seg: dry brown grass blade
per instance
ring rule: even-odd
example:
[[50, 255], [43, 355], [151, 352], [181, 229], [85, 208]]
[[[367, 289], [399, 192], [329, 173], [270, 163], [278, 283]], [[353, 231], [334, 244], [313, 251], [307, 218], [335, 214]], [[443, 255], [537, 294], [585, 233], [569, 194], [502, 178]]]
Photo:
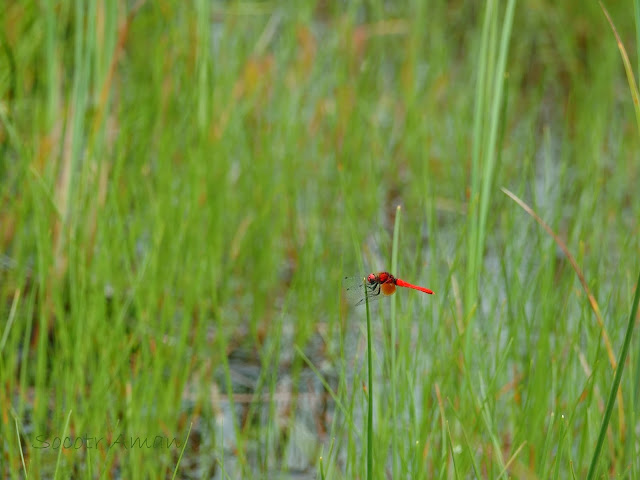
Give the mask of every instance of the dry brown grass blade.
[[102, 123], [106, 109], [117, 66], [125, 47], [130, 27], [136, 14], [145, 4], [147, 0], [139, 0], [128, 13], [125, 19], [119, 28], [118, 33], [118, 37], [106, 77], [100, 92], [97, 112], [93, 118], [92, 131], [92, 136], [96, 133]]
[[602, 9], [609, 23], [616, 38], [617, 45], [621, 54], [626, 74], [630, 89], [631, 96], [632, 96], [638, 129], [640, 132], [640, 94], [638, 90], [637, 84], [630, 61], [623, 43], [613, 22], [607, 10], [601, 2], [599, 2]]
[[[512, 192], [501, 186], [502, 191], [513, 200], [540, 224], [553, 239], [567, 257], [581, 284], [587, 296], [598, 323], [601, 329], [601, 333], [612, 369], [615, 370], [617, 362], [612, 347], [611, 342], [602, 319], [598, 305], [596, 300], [589, 288], [585, 278], [575, 259], [563, 241], [540, 216], [538, 216], [534, 210]], [[617, 391], [617, 397], [618, 413], [621, 427], [620, 432], [622, 437], [624, 437], [625, 428], [623, 399], [620, 390]]]
[[616, 365], [616, 361], [610, 340], [600, 313], [599, 307], [595, 298], [590, 290], [583, 274], [575, 259], [568, 249], [566, 245], [560, 237], [537, 215], [534, 210], [513, 193], [504, 187], [500, 189], [513, 200], [540, 224], [545, 230], [554, 240], [566, 256], [577, 276], [589, 300], [591, 306], [601, 330], [606, 349], [612, 368], [615, 369]]

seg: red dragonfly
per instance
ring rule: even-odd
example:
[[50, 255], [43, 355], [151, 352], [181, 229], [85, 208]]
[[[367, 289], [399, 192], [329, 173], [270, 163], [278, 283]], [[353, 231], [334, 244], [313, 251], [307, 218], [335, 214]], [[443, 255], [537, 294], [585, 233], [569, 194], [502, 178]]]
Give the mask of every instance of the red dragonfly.
[[382, 297], [380, 294], [388, 296], [396, 292], [396, 287], [402, 287], [411, 288], [429, 294], [435, 294], [430, 289], [414, 285], [395, 277], [388, 272], [370, 273], [366, 278], [356, 277], [345, 277], [343, 281], [345, 286], [347, 298], [356, 301], [355, 306], [364, 304], [366, 300], [364, 296], [364, 285], [366, 285], [367, 295], [370, 302]]

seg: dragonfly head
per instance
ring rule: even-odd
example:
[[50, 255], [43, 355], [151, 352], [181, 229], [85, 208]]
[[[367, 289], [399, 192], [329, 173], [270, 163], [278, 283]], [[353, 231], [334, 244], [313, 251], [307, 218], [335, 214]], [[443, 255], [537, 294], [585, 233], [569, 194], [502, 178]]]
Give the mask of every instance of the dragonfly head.
[[375, 274], [372, 273], [367, 276], [367, 281], [368, 283], [373, 285], [373, 284], [377, 283], [377, 279]]

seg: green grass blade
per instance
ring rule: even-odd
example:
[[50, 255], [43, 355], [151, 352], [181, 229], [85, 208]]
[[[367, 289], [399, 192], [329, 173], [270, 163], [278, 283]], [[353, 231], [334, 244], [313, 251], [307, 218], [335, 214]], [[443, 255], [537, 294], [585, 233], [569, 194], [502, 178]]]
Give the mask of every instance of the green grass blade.
[[14, 413], [14, 422], [15, 426], [17, 443], [19, 450], [22, 466], [24, 473], [24, 478], [28, 480], [29, 476], [28, 471], [26, 467], [24, 456], [22, 445], [20, 437], [20, 433], [18, 423], [18, 419], [16, 415]]
[[[388, 353], [391, 360], [391, 391], [392, 411], [397, 413], [397, 377], [396, 364], [397, 354], [396, 350], [397, 338], [396, 295], [392, 295], [391, 300], [390, 320], [391, 326], [391, 344]], [[401, 211], [401, 207], [397, 205], [394, 225], [392, 251], [391, 270], [392, 274], [398, 274], [398, 251], [399, 235]], [[398, 424], [394, 421], [391, 426], [392, 434], [392, 466], [393, 478], [400, 478], [399, 467], [398, 449], [399, 449], [397, 434], [398, 428]]]
[[481, 176], [480, 167], [480, 160], [483, 129], [483, 116], [485, 101], [486, 64], [484, 60], [487, 56], [490, 21], [492, 10], [493, 2], [487, 2], [485, 11], [478, 57], [480, 61], [478, 63], [473, 124], [472, 147], [471, 194], [469, 205], [469, 218], [470, 226], [468, 238], [468, 269], [466, 277], [465, 306], [465, 317], [468, 317], [474, 306], [476, 299], [477, 271], [478, 241], [478, 217], [475, 213], [478, 203]]
[[[621, 322], [616, 350], [609, 349], [605, 329], [589, 324], [588, 303], [598, 296], [610, 321], [630, 315], [639, 267], [634, 262], [640, 238], [629, 234], [639, 216], [637, 137], [629, 132], [629, 112], [616, 95], [622, 70], [609, 25], [597, 3], [561, 2], [547, 7], [549, 15], [518, 15], [522, 3], [493, 0], [456, 9], [446, 2], [375, 2], [339, 9], [334, 2], [291, 8], [271, 2], [86, 2], [22, 0], [0, 10], [0, 122], [0, 405], [7, 405], [0, 438], [9, 438], [0, 463], [0, 478], [66, 477], [143, 479], [180, 474], [226, 478], [277, 478], [316, 468], [317, 478], [586, 478], [614, 375], [601, 364], [603, 348], [615, 366], [627, 324]], [[640, 410], [640, 343], [632, 338], [596, 475], [640, 479], [637, 434], [631, 427]], [[338, 277], [385, 269], [402, 277], [418, 270], [424, 259], [439, 296], [425, 297], [405, 289], [370, 306], [368, 328], [340, 294]], [[161, 452], [117, 447], [104, 451], [36, 448], [31, 442], [60, 437], [70, 410], [67, 433], [115, 439], [120, 433], [142, 439], [159, 428], [170, 437], [184, 439], [193, 420], [187, 448]], [[575, 249], [575, 261], [593, 280], [583, 294], [570, 272], [573, 260], [495, 196], [497, 181], [528, 197]], [[627, 53], [636, 70], [640, 37], [640, 0], [606, 3], [622, 40], [639, 44]]]
[[637, 55], [640, 54], [640, 0], [634, 0], [634, 19], [636, 34], [636, 49], [637, 59], [639, 63], [638, 66], [637, 74], [640, 75], [640, 56]]
[[370, 480], [373, 478], [373, 422], [373, 386], [372, 363], [371, 330], [370, 312], [366, 279], [363, 283], [365, 292], [366, 313], [367, 327], [367, 351], [368, 373], [368, 402], [367, 425], [367, 479]]
[[318, 369], [298, 345], [293, 345], [296, 352], [315, 374], [336, 404], [338, 410], [340, 410], [345, 416], [347, 422], [352, 431], [360, 438], [360, 432], [356, 429], [351, 415], [340, 399], [338, 395], [324, 377]]
[[[614, 34], [624, 66], [634, 107], [638, 131], [640, 134], [640, 94], [638, 90], [638, 85], [628, 55], [616, 28], [607, 10], [601, 2], [599, 2], [605, 16]], [[636, 292], [630, 321], [625, 336], [625, 341], [621, 355], [621, 359], [617, 364], [618, 366], [612, 388], [612, 392], [617, 392], [621, 378], [623, 367], [622, 361], [626, 358], [628, 347], [628, 342], [630, 342], [633, 328], [633, 321], [638, 304], [638, 290], [640, 283], [640, 279], [636, 287]], [[589, 478], [594, 475], [598, 459], [604, 440], [604, 436], [611, 413], [610, 408], [612, 409], [612, 399], [609, 398], [607, 409], [600, 432], [594, 455], [593, 455], [589, 472]], [[640, 377], [640, 357], [637, 358], [635, 368], [635, 376], [634, 389], [631, 400], [631, 405], [632, 419], [635, 411], [638, 397], [638, 380]], [[634, 0], [634, 16], [636, 35], [636, 51], [640, 53], [640, 0]], [[632, 470], [635, 470], [635, 461], [632, 465]], [[634, 443], [630, 440], [629, 447]], [[634, 433], [632, 433], [632, 440], [634, 437]]]
[[481, 256], [484, 249], [484, 243], [490, 196], [494, 175], [494, 169], [496, 162], [497, 139], [503, 102], [504, 79], [507, 57], [515, 7], [515, 0], [510, 0], [507, 7], [503, 24], [496, 72], [494, 80], [490, 113], [490, 127], [488, 135], [487, 153], [483, 167], [480, 207], [478, 241], [477, 255]]
[[589, 480], [595, 478], [598, 461], [604, 442], [606, 432], [615, 402], [616, 396], [620, 383], [633, 332], [640, 296], [640, 273], [636, 285], [635, 294], [622, 349], [618, 361], [613, 383], [611, 389], [607, 403], [595, 450], [593, 454], [587, 478]]
[[20, 299], [20, 290], [18, 289], [15, 293], [9, 314], [8, 319], [4, 327], [4, 330], [2, 334], [2, 338], [0, 340], [0, 354], [2, 354], [13, 323], [15, 319], [17, 307]]
[[[58, 452], [55, 468], [54, 475], [54, 479], [58, 478], [58, 474], [62, 459], [63, 448], [60, 448]], [[62, 431], [63, 433], [61, 437], [63, 439], [67, 437], [67, 432], [69, 432], [69, 427], [72, 410], [69, 410], [65, 423], [64, 427]]]
[[188, 432], [179, 455], [172, 477], [172, 479], [175, 479], [177, 474], [180, 463], [184, 454], [185, 449], [188, 442], [192, 427], [193, 427], [193, 422], [191, 422], [189, 426]]
[[[496, 161], [497, 139], [503, 100], [504, 76], [515, 7], [515, 0], [510, 0], [506, 8], [499, 45], [496, 45], [497, 11], [496, 2], [487, 2], [483, 24], [478, 66], [478, 75], [475, 101], [472, 158], [471, 196], [469, 210], [470, 233], [468, 242], [468, 268], [465, 291], [465, 314], [468, 324], [465, 350], [468, 355], [471, 341], [470, 328], [473, 321], [471, 313], [476, 305], [480, 272], [485, 242], [487, 218]], [[488, 131], [484, 131], [483, 126], [488, 119], [489, 123]], [[495, 60], [495, 48], [498, 48], [497, 60]]]
[[453, 445], [451, 433], [449, 423], [450, 422], [446, 421], [447, 443], [451, 456], [454, 473], [456, 479], [460, 479], [461, 477], [460, 473], [456, 464], [456, 456], [455, 449]]

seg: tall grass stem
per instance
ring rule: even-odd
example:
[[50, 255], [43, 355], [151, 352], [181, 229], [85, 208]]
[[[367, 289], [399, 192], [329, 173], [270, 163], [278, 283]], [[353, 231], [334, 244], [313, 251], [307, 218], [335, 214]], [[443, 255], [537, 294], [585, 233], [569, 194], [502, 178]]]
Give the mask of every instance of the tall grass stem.
[[[391, 391], [392, 411], [397, 415], [397, 395], [398, 391], [397, 384], [397, 369], [396, 365], [397, 355], [396, 347], [397, 343], [397, 327], [396, 304], [397, 297], [394, 294], [391, 299], [390, 313], [391, 335], [391, 344], [387, 353], [390, 357], [391, 379]], [[391, 269], [392, 274], [397, 274], [398, 270], [398, 251], [399, 235], [401, 212], [401, 208], [398, 204], [396, 211], [393, 234]], [[392, 422], [391, 426], [392, 432], [392, 466], [393, 478], [400, 478], [399, 473], [398, 443], [397, 434], [398, 426], [396, 422]]]
[[371, 325], [369, 304], [368, 291], [365, 277], [363, 285], [365, 292], [366, 313], [367, 327], [367, 350], [368, 372], [368, 385], [367, 390], [368, 396], [367, 433], [367, 479], [370, 480], [373, 478], [373, 410], [373, 384], [372, 361], [372, 352]]

